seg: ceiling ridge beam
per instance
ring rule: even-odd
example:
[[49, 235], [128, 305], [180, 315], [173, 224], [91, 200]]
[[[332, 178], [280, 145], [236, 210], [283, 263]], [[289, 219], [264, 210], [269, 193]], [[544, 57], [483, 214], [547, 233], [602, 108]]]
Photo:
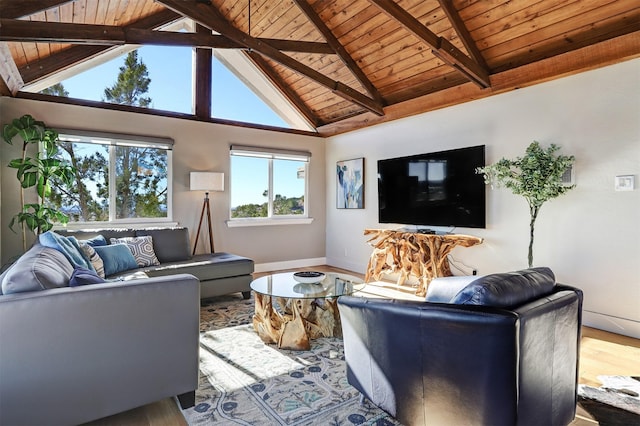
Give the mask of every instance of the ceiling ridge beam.
[[[22, 66], [19, 70], [24, 80], [25, 84], [31, 84], [49, 75], [66, 69], [78, 63], [96, 56], [114, 48], [114, 46], [97, 46], [86, 45], [82, 46], [75, 46], [65, 49], [36, 62]], [[150, 29], [160, 27], [181, 18], [181, 16], [170, 10], [164, 10], [132, 23], [124, 28], [141, 28]]]
[[337, 95], [366, 109], [380, 116], [384, 114], [382, 105], [358, 91], [340, 82], [334, 80], [288, 56], [272, 46], [247, 34], [231, 25], [210, 2], [187, 2], [183, 0], [158, 0], [158, 2], [175, 11], [245, 46], [307, 77], [330, 90]]
[[330, 47], [332, 47], [345, 65], [358, 80], [375, 101], [383, 105], [384, 101], [379, 92], [366, 75], [325, 23], [306, 0], [293, 0], [323, 36]]
[[438, 0], [440, 5], [465, 47], [471, 58], [484, 70], [488, 70], [489, 68], [484, 58], [477, 45], [471, 36], [471, 35], [464, 22], [455, 8], [451, 0]]
[[423, 41], [432, 47], [432, 53], [448, 65], [453, 67], [471, 81], [483, 88], [490, 87], [489, 73], [476, 62], [461, 51], [447, 40], [437, 35], [430, 30], [408, 12], [392, 0], [368, 0], [377, 6], [383, 12], [400, 23], [406, 29]]
[[71, 2], [76, 0], [0, 0], [0, 17], [10, 19], [20, 18], [44, 11], [51, 8], [63, 5], [63, 4]]
[[[217, 48], [240, 49], [245, 47], [221, 35], [160, 31], [142, 28], [55, 22], [38, 22], [0, 18], [0, 41], [85, 44], [98, 45], [118, 45], [131, 44], [177, 46], [187, 46], [207, 48]], [[333, 48], [327, 43], [273, 39], [257, 39], [268, 43], [280, 50], [310, 53], [320, 53], [335, 54]]]

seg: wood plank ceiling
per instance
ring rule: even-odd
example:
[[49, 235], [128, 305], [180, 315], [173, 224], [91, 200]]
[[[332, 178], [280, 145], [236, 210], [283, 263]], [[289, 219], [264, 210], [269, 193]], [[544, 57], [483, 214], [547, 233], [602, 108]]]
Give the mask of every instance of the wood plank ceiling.
[[[491, 95], [640, 56], [640, 2], [634, 0], [203, 0], [0, 0], [0, 93], [9, 96], [26, 96], [20, 89], [124, 44], [186, 45], [201, 48], [241, 49], [323, 136], [345, 132], [377, 123]], [[184, 17], [192, 19], [207, 30], [189, 34], [156, 30], [162, 26]]]

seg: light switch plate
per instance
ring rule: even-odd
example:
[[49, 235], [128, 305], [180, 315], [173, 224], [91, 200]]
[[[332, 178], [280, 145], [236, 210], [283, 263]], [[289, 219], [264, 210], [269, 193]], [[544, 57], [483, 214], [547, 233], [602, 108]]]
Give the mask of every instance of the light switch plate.
[[635, 188], [635, 175], [621, 175], [615, 177], [615, 191], [633, 191]]

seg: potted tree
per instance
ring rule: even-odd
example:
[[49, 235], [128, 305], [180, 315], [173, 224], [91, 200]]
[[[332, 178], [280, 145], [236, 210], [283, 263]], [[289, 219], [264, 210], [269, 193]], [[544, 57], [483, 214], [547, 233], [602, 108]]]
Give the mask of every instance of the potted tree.
[[527, 148], [524, 156], [512, 160], [503, 158], [496, 163], [477, 169], [477, 173], [483, 174], [486, 183], [499, 187], [503, 186], [511, 190], [513, 194], [522, 195], [528, 203], [530, 212], [530, 237], [528, 249], [528, 266], [533, 267], [533, 248], [535, 223], [541, 208], [544, 203], [565, 193], [576, 186], [563, 184], [562, 177], [575, 160], [574, 156], [556, 155], [561, 148], [553, 143], [547, 149], [543, 149], [538, 142], [534, 141]]
[[[71, 184], [77, 170], [58, 156], [58, 133], [54, 130], [49, 128], [41, 121], [37, 121], [30, 115], [25, 115], [5, 125], [3, 129], [3, 139], [11, 145], [16, 137], [22, 140], [22, 154], [20, 158], [10, 160], [8, 167], [16, 169], [16, 177], [20, 183], [21, 209], [11, 220], [9, 224], [10, 229], [15, 232], [13, 228], [16, 223], [20, 224], [22, 228], [23, 249], [26, 250], [26, 229], [31, 230], [37, 235], [52, 228], [55, 222], [66, 224], [69, 219], [65, 214], [48, 203], [46, 199], [50, 196], [52, 183], [57, 182], [66, 185]], [[40, 202], [34, 203], [25, 203], [25, 189], [35, 187]], [[35, 156], [29, 156], [29, 145], [39, 145]]]

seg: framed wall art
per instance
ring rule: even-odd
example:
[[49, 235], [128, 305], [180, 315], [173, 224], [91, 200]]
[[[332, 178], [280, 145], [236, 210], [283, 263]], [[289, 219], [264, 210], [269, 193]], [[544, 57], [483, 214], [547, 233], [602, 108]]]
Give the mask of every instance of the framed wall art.
[[358, 158], [356, 159], [346, 160], [337, 162], [336, 173], [336, 185], [337, 203], [336, 207], [339, 209], [364, 209], [364, 158]]

